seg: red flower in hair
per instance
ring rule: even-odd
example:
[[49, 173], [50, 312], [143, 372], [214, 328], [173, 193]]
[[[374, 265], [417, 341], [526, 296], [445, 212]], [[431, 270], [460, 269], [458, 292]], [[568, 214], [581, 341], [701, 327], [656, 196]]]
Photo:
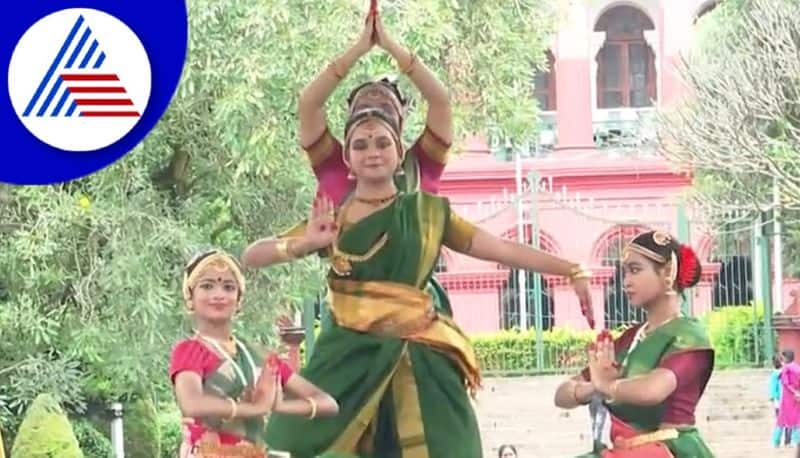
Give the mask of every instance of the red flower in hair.
[[698, 258], [690, 246], [683, 244], [679, 246], [678, 255], [678, 270], [676, 286], [680, 289], [684, 289], [692, 286], [698, 279], [701, 267]]

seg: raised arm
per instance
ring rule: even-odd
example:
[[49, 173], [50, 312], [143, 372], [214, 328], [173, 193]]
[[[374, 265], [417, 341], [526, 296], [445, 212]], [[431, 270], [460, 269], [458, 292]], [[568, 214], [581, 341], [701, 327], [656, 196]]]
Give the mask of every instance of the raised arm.
[[584, 314], [590, 322], [590, 327], [594, 324], [591, 313], [591, 297], [589, 291], [589, 273], [579, 264], [547, 253], [541, 250], [492, 235], [482, 229], [476, 228], [470, 245], [465, 254], [477, 258], [502, 264], [513, 268], [536, 272], [543, 274], [557, 275], [569, 278], [575, 291], [579, 298]]
[[408, 76], [427, 102], [428, 106], [426, 125], [443, 144], [450, 145], [453, 139], [453, 128], [452, 109], [449, 92], [428, 67], [415, 55], [392, 38], [383, 26], [380, 15], [377, 15], [375, 25], [378, 45], [389, 53], [397, 63], [402, 73]]
[[301, 91], [298, 104], [299, 132], [299, 139], [302, 147], [307, 150], [321, 138], [327, 128], [327, 121], [325, 111], [325, 104], [327, 100], [356, 61], [368, 52], [375, 43], [373, 38], [374, 20], [375, 15], [369, 14], [364, 27], [357, 41], [343, 54], [335, 59], [328, 65], [307, 85]]
[[292, 261], [329, 246], [336, 237], [338, 230], [334, 216], [334, 204], [327, 198], [318, 198], [314, 203], [308, 222], [297, 226], [287, 233], [277, 237], [262, 239], [249, 245], [244, 251], [241, 257], [241, 262], [244, 268], [259, 268], [279, 263]]
[[590, 327], [594, 327], [594, 317], [591, 305], [591, 296], [589, 290], [589, 281], [590, 273], [581, 265], [547, 253], [529, 246], [500, 238], [490, 234], [466, 221], [454, 213], [451, 213], [445, 235], [445, 245], [457, 251], [479, 259], [495, 262], [514, 268], [546, 274], [568, 277], [579, 299], [582, 313], [586, 318]]

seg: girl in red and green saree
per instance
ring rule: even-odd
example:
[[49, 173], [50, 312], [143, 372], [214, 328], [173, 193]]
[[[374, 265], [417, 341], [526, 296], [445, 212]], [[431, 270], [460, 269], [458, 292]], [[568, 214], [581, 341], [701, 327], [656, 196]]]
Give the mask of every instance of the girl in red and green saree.
[[[402, 161], [404, 152], [399, 142], [399, 127], [381, 110], [369, 109], [352, 114], [345, 129], [345, 159], [357, 181], [353, 195], [337, 210], [329, 199], [318, 199], [303, 230], [293, 237], [261, 240], [247, 248], [242, 256], [246, 266], [260, 267], [288, 261], [322, 250], [330, 259], [328, 302], [332, 323], [322, 329], [303, 375], [340, 401], [339, 416], [314, 420], [275, 414], [268, 425], [267, 442], [276, 449], [291, 452], [293, 457], [304, 458], [332, 452], [337, 456], [473, 458], [483, 456], [478, 426], [469, 396], [480, 384], [479, 368], [470, 341], [452, 319], [447, 295], [440, 289], [425, 289], [442, 246], [479, 258], [527, 270], [569, 277], [580, 301], [589, 309], [588, 272], [577, 264], [529, 247], [497, 238], [458, 217], [445, 198], [421, 192], [399, 193], [393, 178]], [[292, 431], [303, 431], [302, 436], [292, 436]]]
[[[217, 249], [197, 255], [187, 266], [184, 272], [183, 294], [187, 308], [195, 320], [196, 334], [177, 343], [172, 352], [169, 374], [173, 383], [178, 404], [184, 417], [184, 441], [181, 447], [180, 458], [261, 458], [267, 456], [263, 438], [266, 417], [272, 412], [311, 418], [334, 415], [338, 409], [336, 401], [300, 375], [294, 374], [286, 362], [254, 345], [235, 337], [232, 331], [232, 320], [239, 308], [246, 287], [236, 259]], [[283, 397], [285, 391], [292, 399]]]
[[[334, 60], [301, 91], [298, 107], [300, 144], [307, 153], [319, 185], [318, 196], [326, 195], [339, 205], [353, 189], [355, 184], [343, 157], [343, 145], [329, 131], [325, 111], [325, 103], [355, 62], [377, 45], [393, 57], [402, 73], [406, 75], [420, 92], [427, 103], [426, 127], [404, 157], [402, 176], [396, 177], [400, 188], [406, 191], [421, 189], [433, 193], [437, 192], [453, 135], [452, 111], [448, 91], [430, 70], [410, 51], [395, 41], [384, 28], [377, 7], [377, 2], [373, 2], [359, 39], [343, 54]], [[351, 92], [348, 98], [348, 109], [350, 113], [363, 108], [379, 108], [393, 119], [402, 128], [407, 108], [407, 102], [400, 93], [395, 83], [387, 79], [361, 84]]]
[[597, 441], [593, 453], [581, 456], [609, 458], [701, 458], [713, 456], [695, 428], [695, 410], [713, 370], [714, 354], [703, 325], [697, 319], [682, 317], [680, 311], [680, 294], [697, 283], [700, 277], [700, 263], [692, 249], [665, 232], [653, 231], [638, 235], [623, 251], [624, 288], [632, 306], [643, 308], [648, 313], [646, 322], [627, 329], [618, 339], [613, 340], [608, 332], [603, 331], [589, 350], [589, 367], [579, 375], [565, 382], [556, 390], [555, 399], [556, 406], [569, 409], [592, 402], [593, 397], [602, 396], [611, 415], [611, 439], [613, 448], [607, 448]]

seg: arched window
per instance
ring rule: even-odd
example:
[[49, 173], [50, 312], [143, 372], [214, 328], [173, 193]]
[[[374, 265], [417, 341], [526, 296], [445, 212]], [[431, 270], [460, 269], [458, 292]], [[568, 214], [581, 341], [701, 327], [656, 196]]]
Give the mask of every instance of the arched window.
[[556, 85], [556, 78], [555, 59], [553, 53], [547, 50], [546, 54], [547, 66], [546, 70], [537, 70], [534, 76], [534, 95], [538, 102], [540, 110], [545, 111], [555, 111], [557, 108]]
[[[540, 289], [538, 293], [542, 320], [542, 329], [547, 330], [552, 328], [554, 324], [554, 301], [550, 288], [539, 273], [526, 271], [524, 276], [525, 280], [523, 297], [527, 306], [525, 321], [528, 329], [535, 329], [535, 310], [537, 302], [536, 282], [538, 282]], [[502, 329], [521, 328], [519, 269], [511, 269], [507, 279], [500, 290], [501, 321], [500, 325]], [[539, 243], [540, 249], [551, 254], [557, 254], [559, 250], [554, 240], [547, 234], [540, 230]], [[532, 230], [531, 225], [527, 223], [524, 227], [524, 240], [529, 246], [532, 242]], [[517, 230], [513, 229], [504, 234], [503, 238], [517, 241]]]
[[719, 263], [720, 267], [719, 274], [715, 276], [712, 293], [713, 304], [715, 308], [733, 305], [748, 305], [753, 299], [753, 276], [751, 255], [752, 245], [752, 239], [748, 225], [736, 223], [730, 223], [722, 226], [716, 236], [710, 258], [711, 262]]
[[653, 23], [647, 15], [638, 9], [627, 6], [620, 6], [611, 9], [603, 14], [598, 20], [594, 30], [606, 33], [605, 41], [596, 58], [598, 63], [597, 82], [597, 108], [640, 107], [652, 106], [652, 101], [657, 99], [655, 56], [653, 51], [645, 40], [644, 31], [654, 29]]

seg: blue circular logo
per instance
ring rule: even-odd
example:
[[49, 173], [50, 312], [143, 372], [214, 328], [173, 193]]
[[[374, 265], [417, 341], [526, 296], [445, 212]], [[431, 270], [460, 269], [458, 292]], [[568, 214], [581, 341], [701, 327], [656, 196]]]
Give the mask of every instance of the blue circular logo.
[[3, 36], [1, 52], [7, 75], [8, 89], [0, 105], [0, 118], [6, 138], [0, 157], [0, 182], [15, 184], [46, 184], [67, 181], [95, 172], [114, 162], [135, 147], [155, 125], [166, 109], [177, 87], [185, 60], [188, 28], [186, 6], [184, 0], [142, 1], [134, 2], [110, 2], [90, 1], [77, 5], [64, 2], [26, 2], [18, 5], [14, 14], [2, 15], [0, 32]]

